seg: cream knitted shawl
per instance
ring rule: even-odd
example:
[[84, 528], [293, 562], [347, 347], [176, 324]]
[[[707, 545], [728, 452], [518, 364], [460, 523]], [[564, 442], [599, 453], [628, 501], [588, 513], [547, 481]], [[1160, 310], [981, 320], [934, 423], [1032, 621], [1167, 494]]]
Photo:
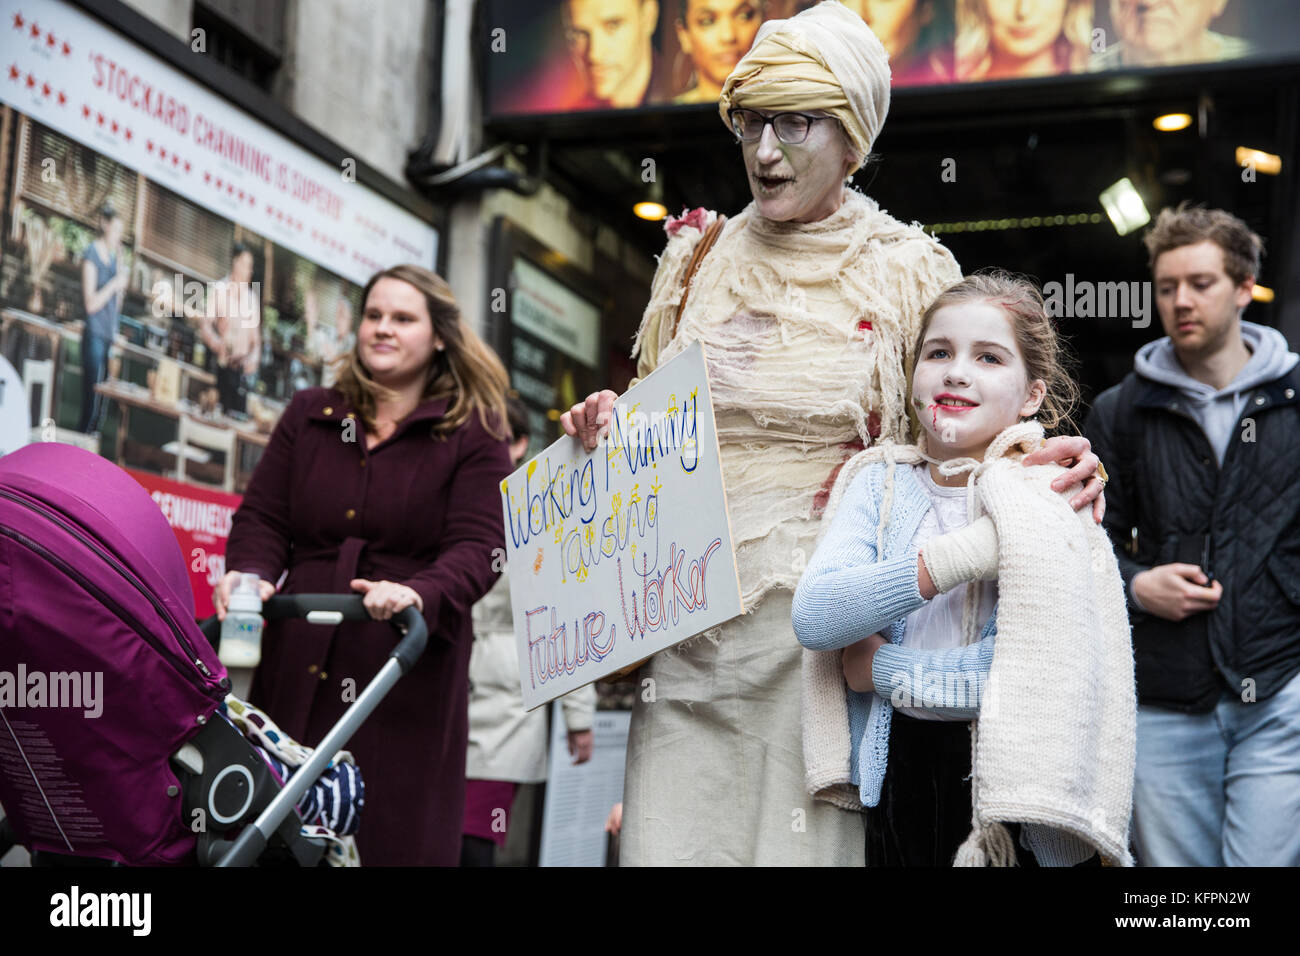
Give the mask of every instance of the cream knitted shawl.
[[[1049, 484], [1063, 469], [1056, 465], [1024, 467], [1023, 450], [1038, 446], [1044, 432], [1036, 422], [1028, 422], [1006, 429], [991, 445], [982, 464], [967, 459], [945, 464], [946, 473], [972, 469], [971, 518], [984, 511], [992, 517], [999, 535], [999, 597], [994, 658], [978, 720], [972, 726], [973, 831], [958, 852], [954, 865], [1012, 865], [1016, 856], [1004, 822], [1036, 823], [1070, 832], [1096, 848], [1109, 861], [1132, 866], [1128, 845], [1136, 739], [1136, 702], [1132, 645], [1121, 579], [1110, 540], [1088, 510], [1076, 513]], [[810, 793], [844, 807], [858, 803], [847, 774], [849, 738], [845, 689], [838, 653], [805, 651], [803, 709], [806, 770]], [[856, 455], [842, 470], [825, 512], [827, 528], [847, 486], [866, 463], [883, 460], [913, 463], [925, 460], [917, 447], [879, 447]], [[881, 509], [878, 543], [883, 544], [893, 482], [889, 482]], [[966, 615], [966, 641], [976, 639], [980, 622]]]
[[705, 347], [743, 605], [751, 610], [772, 587], [794, 588], [814, 546], [822, 509], [836, 469], [856, 450], [871, 442], [873, 433], [894, 438], [908, 433], [904, 363], [926, 305], [962, 275], [950, 252], [918, 227], [895, 220], [861, 193], [849, 189], [839, 210], [817, 223], [782, 223], [764, 219], [752, 204], [728, 222], [692, 280], [691, 293], [675, 335], [672, 326], [686, 264], [710, 216], [676, 231], [662, 256], [634, 350], [642, 377], [698, 339]]

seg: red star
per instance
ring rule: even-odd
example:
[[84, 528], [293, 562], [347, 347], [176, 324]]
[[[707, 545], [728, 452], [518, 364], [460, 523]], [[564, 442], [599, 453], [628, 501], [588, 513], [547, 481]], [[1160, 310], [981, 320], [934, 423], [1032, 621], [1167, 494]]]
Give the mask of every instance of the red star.
[[205, 184], [210, 184], [212, 179], [210, 171], [204, 170], [203, 176]]
[[172, 156], [172, 165], [175, 167], [179, 166], [180, 158], [177, 154], [173, 153]]
[[184, 163], [184, 169], [187, 174], [191, 171], [191, 164], [187, 159]]
[[296, 222], [296, 227], [299, 232], [302, 232], [304, 228], [304, 224], [300, 221]]
[[273, 207], [269, 204], [267, 204], [266, 209], [266, 214], [269, 216], [273, 214]]
[[71, 54], [71, 48], [68, 42], [64, 41], [62, 44], [62, 51], [63, 55], [68, 56]]
[[9, 73], [10, 80], [16, 80], [20, 78], [21, 72], [15, 64], [10, 66]]
[[226, 187], [226, 191], [228, 195], [234, 195], [234, 187], [232, 183], [227, 183]]
[[151, 139], [147, 141], [147, 152], [153, 153], [155, 147], [153, 142]]
[[255, 206], [255, 202], [254, 197], [250, 194], [248, 197], [249, 205], [251, 206]]
[[239, 201], [242, 203], [245, 195], [242, 189], [237, 192]]
[[165, 149], [159, 146], [158, 153], [160, 160], [165, 161], [167, 157], [167, 153]]
[[21, 13], [16, 13], [13, 18], [13, 27], [16, 29], [22, 29], [24, 25], [24, 21]]
[[113, 120], [111, 124], [111, 128], [113, 133], [115, 134], [119, 132], [119, 125], [117, 121]]
[[26, 78], [26, 84], [27, 88], [35, 88], [35, 79], [33, 75], [29, 73]]
[[42, 96], [48, 97], [52, 92], [51, 88], [48, 83], [42, 83]]
[[30, 28], [30, 36], [33, 38], [39, 38], [41, 31], [38, 25], [34, 21]]
[[124, 134], [125, 138], [129, 143], [133, 137], [133, 133], [130, 128], [126, 128]]
[[58, 44], [55, 37], [52, 33], [48, 33], [46, 43], [48, 47], [54, 47]]
[[223, 182], [220, 178], [216, 178], [215, 182], [215, 186], [217, 190], [222, 190]]
[[60, 91], [57, 98], [60, 106], [66, 105], [67, 97], [64, 91]]
[[105, 125], [105, 116], [101, 113], [96, 113], [96, 119], [97, 125], [101, 126], [101, 127]]

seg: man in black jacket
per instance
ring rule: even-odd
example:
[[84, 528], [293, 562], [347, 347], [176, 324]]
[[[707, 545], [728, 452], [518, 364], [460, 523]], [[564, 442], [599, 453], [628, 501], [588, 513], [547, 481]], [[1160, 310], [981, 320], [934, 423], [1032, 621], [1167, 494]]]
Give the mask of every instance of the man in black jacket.
[[1165, 209], [1145, 238], [1152, 266], [1157, 306], [1167, 336], [1143, 347], [1124, 383], [1098, 395], [1084, 431], [1098, 456], [1113, 465], [1105, 516], [1128, 592], [1135, 652], [1139, 702], [1133, 836], [1137, 859], [1144, 865], [1300, 865], [1300, 487], [1300, 360], [1278, 331], [1241, 320], [1258, 276], [1262, 242], [1243, 222], [1223, 211], [1184, 207]]

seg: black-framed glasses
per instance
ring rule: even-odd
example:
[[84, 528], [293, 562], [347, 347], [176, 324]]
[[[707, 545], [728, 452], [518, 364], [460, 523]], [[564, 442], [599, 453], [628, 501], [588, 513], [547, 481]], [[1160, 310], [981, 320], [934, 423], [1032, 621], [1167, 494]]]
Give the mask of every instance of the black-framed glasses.
[[813, 123], [834, 117], [816, 116], [798, 112], [781, 112], [768, 116], [751, 109], [741, 108], [733, 108], [728, 114], [733, 132], [742, 142], [751, 143], [759, 140], [766, 125], [771, 124], [779, 141], [788, 145], [795, 145], [805, 142]]

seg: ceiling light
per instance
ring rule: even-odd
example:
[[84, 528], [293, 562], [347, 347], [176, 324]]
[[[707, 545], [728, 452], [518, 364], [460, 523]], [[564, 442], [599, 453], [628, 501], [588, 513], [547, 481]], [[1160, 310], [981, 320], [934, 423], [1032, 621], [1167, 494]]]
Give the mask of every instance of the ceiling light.
[[1239, 167], [1253, 167], [1257, 172], [1269, 175], [1277, 175], [1281, 172], [1282, 160], [1280, 156], [1255, 149], [1244, 147], [1238, 147], [1236, 151], [1236, 159]]
[[1187, 128], [1193, 123], [1193, 117], [1186, 113], [1170, 113], [1156, 117], [1153, 123], [1154, 128], [1163, 132], [1176, 132]]
[[642, 201], [635, 204], [633, 209], [634, 214], [640, 218], [649, 221], [662, 221], [667, 215], [667, 209], [662, 203], [651, 201]]
[[1100, 201], [1116, 230], [1122, 237], [1148, 224], [1151, 218], [1143, 200], [1131, 180], [1125, 177], [1115, 183], [1100, 194]]

